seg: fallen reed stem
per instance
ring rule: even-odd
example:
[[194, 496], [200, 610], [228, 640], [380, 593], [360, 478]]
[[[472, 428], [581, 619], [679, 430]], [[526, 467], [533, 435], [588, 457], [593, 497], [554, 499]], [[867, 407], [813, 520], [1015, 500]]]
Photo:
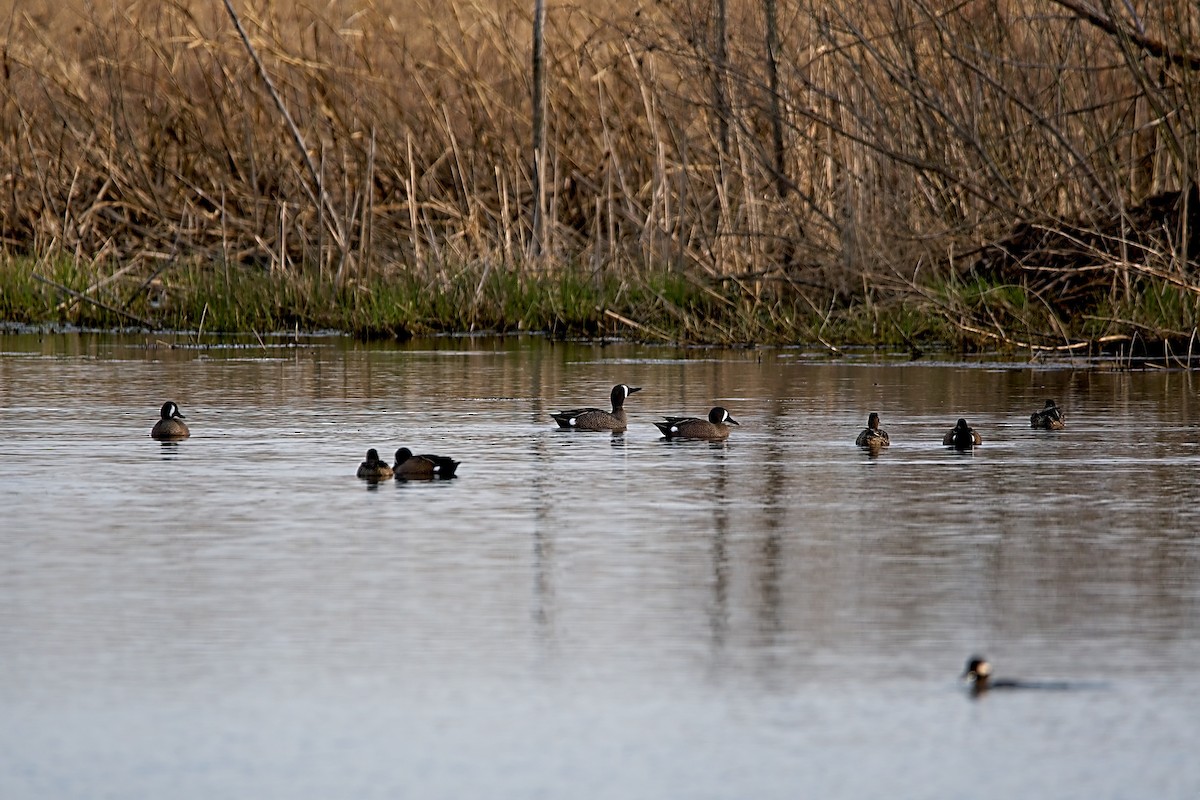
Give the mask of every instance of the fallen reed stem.
[[32, 277], [39, 281], [48, 285], [61, 292], [102, 309], [108, 312], [135, 322], [142, 326], [156, 331], [159, 327], [153, 322], [110, 305], [51, 280], [35, 272], [31, 272]]

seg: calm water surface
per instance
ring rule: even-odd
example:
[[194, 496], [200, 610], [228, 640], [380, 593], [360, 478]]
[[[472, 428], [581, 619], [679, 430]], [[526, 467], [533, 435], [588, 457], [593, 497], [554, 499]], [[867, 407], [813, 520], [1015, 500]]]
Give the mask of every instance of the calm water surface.
[[[920, 797], [1193, 798], [1200, 796], [1200, 536], [1200, 409], [1193, 376], [1179, 372], [817, 358], [798, 351], [702, 351], [458, 338], [370, 347], [334, 337], [170, 349], [161, 335], [0, 335], [0, 798], [681, 798]], [[461, 458], [460, 479], [437, 484], [361, 483], [353, 475], [368, 446], [390, 455], [400, 445]], [[555, 431], [549, 411], [604, 403], [615, 382], [646, 387], [628, 401], [632, 424], [624, 436]], [[1071, 691], [994, 693], [973, 701], [956, 680], [971, 652], [987, 652], [1000, 675], [1078, 681]], [[742, 423], [726, 445], [663, 442], [650, 422], [661, 414], [701, 413], [721, 403]], [[147, 437], [164, 399], [178, 401], [194, 435], [175, 445]], [[871, 410], [880, 412], [894, 445], [875, 459], [852, 444]], [[973, 455], [944, 451], [939, 438], [962, 415], [986, 440]], [[1030, 431], [1028, 413], [1054, 397], [1068, 413], [1067, 433]]]

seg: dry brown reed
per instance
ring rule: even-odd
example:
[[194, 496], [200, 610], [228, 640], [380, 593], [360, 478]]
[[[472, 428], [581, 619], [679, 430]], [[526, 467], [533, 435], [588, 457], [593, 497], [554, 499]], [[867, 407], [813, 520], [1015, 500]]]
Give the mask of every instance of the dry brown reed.
[[[924, 278], [950, 279], [1019, 223], [1105, 230], [1148, 197], [1196, 184], [1200, 115], [1200, 15], [1189, 0], [730, 0], [548, 4], [546, 38], [546, 155], [539, 181], [533, 173], [530, 89], [531, 3], [508, 0], [337, 0], [315, 5], [251, 0], [231, 4], [296, 128], [293, 135], [224, 6], [193, 0], [37, 1], [12, 3], [3, 15], [0, 91], [0, 235], [7, 252], [43, 259], [66, 256], [94, 267], [107, 286], [167, 279], [178, 261], [316, 276], [338, 287], [400, 273], [423, 276], [434, 293], [465, 269], [485, 280], [493, 269], [538, 275], [564, 268], [636, 278], [650, 271], [677, 271], [721, 302], [772, 319], [782, 296], [801, 297], [817, 311], [890, 294], [925, 304], [931, 295]], [[1133, 293], [1148, 273], [1196, 288], [1190, 231], [1175, 231], [1144, 248], [1134, 235], [1086, 252], [1112, 293]], [[934, 306], [965, 326], [996, 327], [944, 296]]]

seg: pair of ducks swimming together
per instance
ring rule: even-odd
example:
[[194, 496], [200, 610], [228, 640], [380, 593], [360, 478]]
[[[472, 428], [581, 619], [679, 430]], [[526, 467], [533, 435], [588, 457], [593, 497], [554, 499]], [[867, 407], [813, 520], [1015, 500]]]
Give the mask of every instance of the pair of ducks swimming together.
[[460, 462], [445, 456], [430, 454], [414, 455], [409, 448], [399, 448], [395, 454], [395, 463], [391, 465], [380, 459], [377, 450], [373, 448], [367, 451], [366, 458], [360, 465], [357, 472], [357, 478], [373, 481], [392, 479], [401, 480], [414, 480], [449, 479], [454, 478]]
[[[613, 387], [610, 395], [612, 410], [608, 411], [598, 408], [587, 407], [552, 413], [552, 417], [561, 429], [596, 431], [625, 432], [628, 423], [624, 404], [629, 395], [641, 391], [641, 387], [631, 387], [622, 383]], [[731, 430], [730, 425], [739, 425], [724, 407], [716, 406], [711, 409], [706, 418], [682, 416], [665, 416], [663, 422], [653, 422], [665, 439], [693, 439], [720, 441], [727, 439]]]
[[[959, 418], [955, 426], [943, 436], [943, 445], [962, 450], [966, 450], [982, 444], [982, 436], [963, 418]], [[1046, 400], [1043, 408], [1032, 413], [1030, 417], [1031, 429], [1060, 430], [1065, 428], [1065, 416], [1053, 400]], [[860, 447], [880, 448], [890, 446], [890, 439], [886, 431], [880, 428], [880, 419], [878, 413], [873, 412], [869, 414], [867, 426], [857, 437], [856, 445]]]

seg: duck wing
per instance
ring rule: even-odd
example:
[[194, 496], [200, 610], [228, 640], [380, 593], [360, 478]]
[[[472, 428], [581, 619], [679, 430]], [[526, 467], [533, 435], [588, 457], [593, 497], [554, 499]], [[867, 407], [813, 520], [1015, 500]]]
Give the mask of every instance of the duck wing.
[[609, 414], [605, 410], [592, 407], [586, 407], [551, 413], [551, 417], [563, 427], [572, 427], [571, 420], [576, 420], [581, 417], [596, 413]]

